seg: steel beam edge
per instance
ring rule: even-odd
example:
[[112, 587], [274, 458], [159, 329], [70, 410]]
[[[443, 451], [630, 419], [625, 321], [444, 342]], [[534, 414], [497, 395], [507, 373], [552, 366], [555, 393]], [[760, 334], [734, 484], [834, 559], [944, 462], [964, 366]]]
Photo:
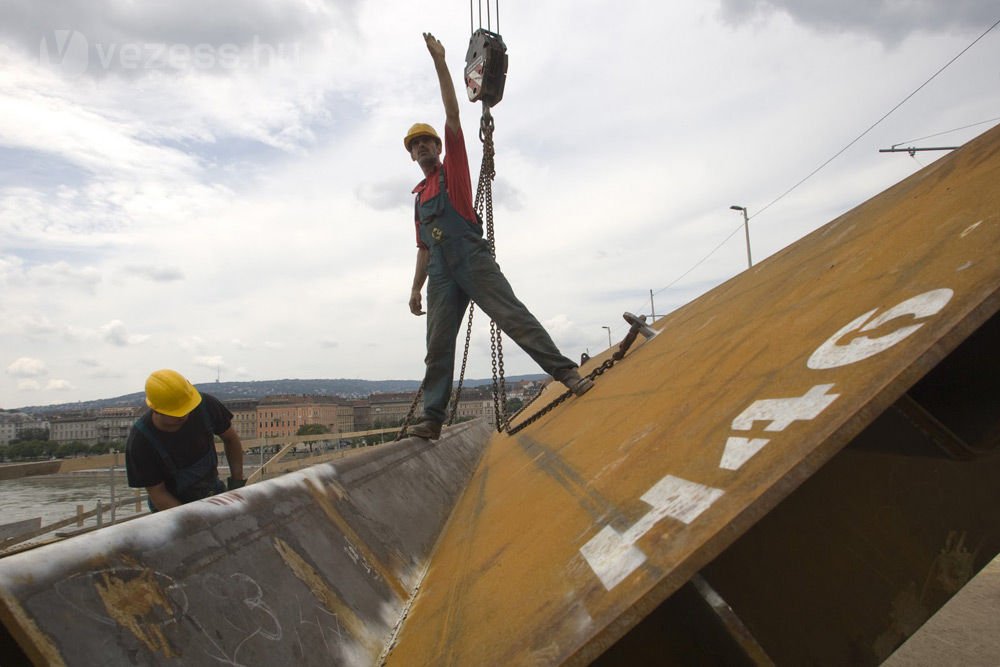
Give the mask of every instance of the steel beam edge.
[[30, 662], [48, 665], [217, 664], [318, 664], [370, 665], [377, 661], [421, 579], [435, 543], [489, 441], [490, 428], [478, 420], [452, 427], [435, 444], [415, 437], [384, 445], [334, 463], [322, 464], [195, 503], [0, 559], [0, 662], [5, 665]]

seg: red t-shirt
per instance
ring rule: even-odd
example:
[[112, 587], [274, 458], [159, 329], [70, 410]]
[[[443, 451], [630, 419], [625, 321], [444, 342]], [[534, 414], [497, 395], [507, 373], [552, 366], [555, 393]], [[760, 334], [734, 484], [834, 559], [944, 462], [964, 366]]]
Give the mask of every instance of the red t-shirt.
[[[478, 223], [474, 210], [469, 167], [463, 132], [460, 129], [455, 133], [445, 124], [444, 133], [444, 151], [443, 165], [445, 169], [446, 184], [449, 199], [452, 205], [461, 216], [472, 223]], [[419, 195], [419, 200], [422, 204], [440, 193], [440, 180], [439, 171], [435, 170], [415, 187], [412, 192]], [[417, 246], [423, 248], [427, 247], [421, 242], [419, 235], [419, 219], [416, 218]]]

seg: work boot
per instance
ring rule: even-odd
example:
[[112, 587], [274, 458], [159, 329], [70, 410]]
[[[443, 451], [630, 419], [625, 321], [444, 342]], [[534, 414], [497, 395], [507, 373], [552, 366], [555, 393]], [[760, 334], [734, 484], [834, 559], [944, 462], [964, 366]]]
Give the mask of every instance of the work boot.
[[407, 428], [407, 433], [412, 436], [430, 440], [437, 440], [440, 436], [442, 425], [441, 423], [430, 419], [426, 419], [414, 425]]
[[560, 381], [576, 396], [581, 396], [588, 391], [594, 386], [593, 381], [588, 378], [581, 377], [577, 371], [573, 370], [565, 375]]

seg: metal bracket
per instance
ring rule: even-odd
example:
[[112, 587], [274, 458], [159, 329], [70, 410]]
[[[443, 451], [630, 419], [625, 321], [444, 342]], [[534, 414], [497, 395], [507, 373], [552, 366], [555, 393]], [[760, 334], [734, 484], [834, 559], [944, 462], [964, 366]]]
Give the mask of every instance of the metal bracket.
[[631, 327], [629, 332], [621, 342], [617, 351], [612, 356], [613, 359], [618, 360], [622, 359], [639, 334], [642, 334], [645, 338], [650, 339], [656, 335], [655, 331], [645, 324], [647, 318], [643, 315], [637, 316], [629, 312], [625, 312], [622, 317], [629, 323]]
[[628, 312], [624, 312], [623, 317], [630, 326], [637, 329], [645, 338], [650, 339], [658, 333], [646, 324], [646, 315], [641, 315], [637, 316]]

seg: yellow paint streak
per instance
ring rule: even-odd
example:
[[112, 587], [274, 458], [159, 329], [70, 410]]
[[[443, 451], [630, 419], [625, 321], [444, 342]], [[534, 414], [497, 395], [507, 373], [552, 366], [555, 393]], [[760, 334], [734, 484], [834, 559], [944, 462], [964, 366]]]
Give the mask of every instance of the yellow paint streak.
[[22, 638], [18, 643], [34, 664], [42, 664], [54, 667], [65, 667], [65, 663], [56, 647], [47, 635], [43, 633], [14, 597], [4, 594], [0, 600], [0, 619], [15, 638]]
[[173, 607], [166, 595], [158, 585], [153, 570], [144, 569], [142, 575], [127, 581], [118, 578], [107, 572], [100, 574], [100, 581], [96, 581], [96, 588], [110, 617], [120, 625], [126, 628], [152, 652], [160, 652], [167, 658], [179, 657], [174, 651], [163, 633], [161, 625], [142, 621], [157, 608], [162, 608], [168, 617], [173, 616]]
[[273, 542], [276, 550], [297, 578], [303, 582], [326, 609], [334, 613], [351, 636], [365, 644], [370, 650], [377, 648], [375, 640], [369, 635], [363, 622], [327, 583], [326, 579], [318, 572], [286, 542], [276, 537]]
[[[360, 556], [390, 587], [400, 600], [405, 600], [409, 599], [409, 593], [395, 575], [379, 560], [360, 536], [353, 529], [337, 510], [326, 493], [309, 480], [306, 480], [306, 486], [310, 493], [336, 528], [354, 548]], [[333, 486], [334, 491], [339, 497], [343, 497], [343, 492], [339, 487]]]

